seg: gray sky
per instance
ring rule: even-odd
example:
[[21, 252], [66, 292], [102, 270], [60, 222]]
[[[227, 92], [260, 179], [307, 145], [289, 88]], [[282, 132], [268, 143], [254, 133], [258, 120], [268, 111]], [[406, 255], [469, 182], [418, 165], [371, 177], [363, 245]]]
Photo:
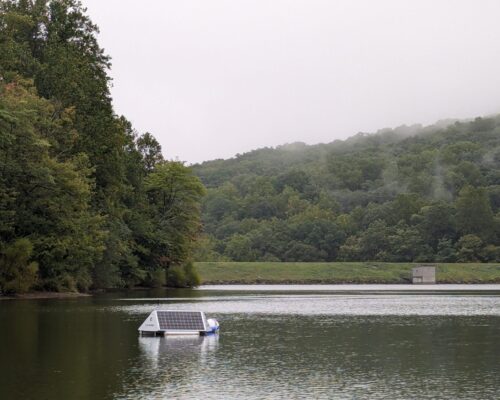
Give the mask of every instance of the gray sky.
[[360, 131], [371, 132], [381, 128], [416, 123], [429, 124], [444, 118], [466, 118], [500, 112], [500, 1], [420, 0], [335, 1], [304, 0], [83, 0], [90, 16], [101, 29], [100, 44], [112, 58], [113, 95], [116, 112], [125, 115], [140, 132], [150, 131], [159, 139], [165, 156], [192, 163], [217, 158], [226, 158], [257, 148], [299, 141], [311, 144], [345, 138]]

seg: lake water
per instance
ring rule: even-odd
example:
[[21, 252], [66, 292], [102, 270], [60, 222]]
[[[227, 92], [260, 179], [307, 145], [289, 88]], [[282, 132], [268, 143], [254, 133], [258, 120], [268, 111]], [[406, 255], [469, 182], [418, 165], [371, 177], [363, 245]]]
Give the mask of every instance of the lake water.
[[[500, 399], [500, 285], [435, 285], [431, 286], [391, 285], [267, 285], [235, 286], [207, 286], [197, 290], [163, 290], [109, 294], [68, 300], [24, 300], [0, 301], [0, 399], [299, 399]], [[139, 337], [137, 328], [154, 308], [205, 311], [208, 317], [216, 317], [221, 325], [220, 335], [203, 337]]]

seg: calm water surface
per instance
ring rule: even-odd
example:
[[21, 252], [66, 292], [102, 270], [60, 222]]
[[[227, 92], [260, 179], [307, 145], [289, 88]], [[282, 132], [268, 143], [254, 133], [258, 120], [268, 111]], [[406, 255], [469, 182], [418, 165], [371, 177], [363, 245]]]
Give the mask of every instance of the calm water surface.
[[[236, 286], [208, 286], [198, 290], [164, 290], [106, 295], [67, 300], [20, 300], [0, 301], [0, 399], [229, 399], [233, 398], [260, 399], [318, 398], [333, 399], [500, 399], [500, 285], [444, 285], [422, 286], [388, 285], [328, 285]], [[154, 338], [138, 336], [137, 328], [151, 311], [157, 307], [184, 310], [202, 310], [222, 323], [219, 336]]]

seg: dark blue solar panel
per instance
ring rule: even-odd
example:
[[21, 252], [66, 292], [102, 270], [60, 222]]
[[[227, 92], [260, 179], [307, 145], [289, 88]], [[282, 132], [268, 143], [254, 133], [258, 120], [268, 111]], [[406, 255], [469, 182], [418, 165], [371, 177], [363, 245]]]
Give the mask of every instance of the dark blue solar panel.
[[158, 320], [159, 320], [160, 329], [165, 330], [192, 330], [203, 331], [204, 329], [203, 318], [201, 312], [175, 311], [157, 311]]

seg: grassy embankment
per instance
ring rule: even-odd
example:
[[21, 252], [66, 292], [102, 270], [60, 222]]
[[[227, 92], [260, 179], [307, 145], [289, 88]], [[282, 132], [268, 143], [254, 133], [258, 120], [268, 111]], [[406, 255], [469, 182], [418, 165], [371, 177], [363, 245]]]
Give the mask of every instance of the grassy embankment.
[[[262, 262], [197, 262], [196, 267], [202, 279], [202, 284], [245, 284], [266, 283], [270, 284], [289, 283], [302, 283], [306, 284], [323, 283], [410, 283], [411, 268], [418, 265], [409, 263], [350, 262], [314, 263]], [[500, 264], [463, 263], [443, 264], [434, 264], [437, 268], [437, 283], [500, 283]]]

